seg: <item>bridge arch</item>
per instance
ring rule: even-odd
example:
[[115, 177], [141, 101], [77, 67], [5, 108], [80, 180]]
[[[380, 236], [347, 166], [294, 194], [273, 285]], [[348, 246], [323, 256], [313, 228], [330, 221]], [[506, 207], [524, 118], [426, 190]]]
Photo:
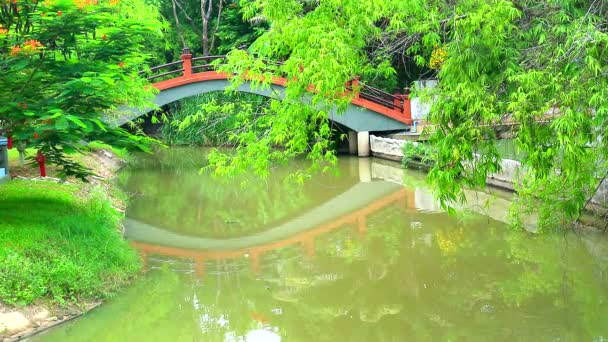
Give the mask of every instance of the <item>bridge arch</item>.
[[[344, 113], [338, 113], [335, 108], [328, 114], [331, 120], [357, 132], [376, 131], [395, 131], [408, 129], [411, 122], [411, 110], [408, 95], [392, 95], [368, 86], [362, 86], [360, 91], [354, 94], [354, 98], [348, 105]], [[173, 77], [154, 83], [155, 87], [160, 90], [153, 101], [156, 105], [161, 106], [186, 98], [206, 93], [225, 90], [229, 85], [229, 74], [217, 72], [209, 62], [214, 59], [223, 58], [225, 56], [211, 56], [195, 58], [188, 54], [183, 54], [182, 60], [151, 68], [153, 73], [170, 67], [174, 70], [150, 76], [150, 80], [165, 77]], [[254, 94], [267, 97], [276, 96], [280, 98], [284, 97], [286, 79], [275, 77], [270, 87], [253, 87], [251, 82], [245, 81], [236, 91]], [[112, 122], [117, 125], [124, 124], [151, 111], [152, 108], [141, 110], [134, 108], [122, 108], [123, 114]], [[193, 65], [199, 62], [208, 63], [203, 65]], [[200, 72], [192, 71], [203, 70]]]

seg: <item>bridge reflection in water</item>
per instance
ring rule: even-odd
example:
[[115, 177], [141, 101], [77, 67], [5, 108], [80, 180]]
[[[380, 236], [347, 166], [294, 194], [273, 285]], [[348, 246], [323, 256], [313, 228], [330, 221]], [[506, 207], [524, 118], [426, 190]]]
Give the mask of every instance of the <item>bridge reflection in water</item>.
[[231, 238], [208, 238], [188, 236], [174, 231], [128, 218], [125, 222], [127, 229], [126, 234], [132, 244], [140, 253], [144, 265], [148, 267], [148, 260], [150, 255], [184, 259], [189, 260], [193, 271], [201, 278], [205, 273], [205, 263], [212, 260], [219, 260], [248, 258], [250, 267], [255, 272], [259, 272], [264, 253], [293, 245], [300, 245], [307, 256], [312, 258], [315, 254], [315, 239], [321, 235], [349, 226], [361, 235], [365, 234], [367, 227], [367, 216], [391, 205], [415, 208], [415, 193], [398, 184], [380, 179], [373, 179], [371, 163], [369, 159], [350, 159], [346, 170], [351, 178], [358, 177], [359, 182], [354, 182], [350, 187], [319, 205], [278, 225], [269, 227], [260, 232], [259, 229], [250, 229], [259, 233]]
[[[320, 225], [312, 226], [305, 230], [296, 232], [291, 236], [281, 239], [247, 247], [236, 247], [232, 249], [204, 249], [205, 243], [201, 243], [202, 249], [183, 248], [142, 241], [137, 241], [134, 235], [138, 233], [144, 233], [153, 229], [158, 233], [156, 228], [133, 221], [127, 221], [127, 235], [132, 239], [131, 243], [140, 253], [145, 269], [149, 254], [190, 259], [194, 261], [195, 269], [197, 276], [202, 277], [205, 272], [205, 261], [212, 260], [220, 260], [241, 258], [246, 257], [250, 259], [250, 266], [255, 273], [259, 272], [261, 259], [266, 252], [293, 245], [301, 245], [307, 257], [315, 256], [315, 239], [319, 236], [350, 225], [356, 227], [357, 234], [364, 235], [367, 230], [366, 217], [390, 205], [396, 205], [415, 209], [414, 193], [405, 189], [399, 189], [363, 207]], [[225, 240], [227, 245], [247, 244], [248, 237], [242, 239], [235, 239]], [[222, 240], [205, 240], [211, 245], [217, 246], [222, 245]], [[172, 233], [159, 234], [164, 237], [176, 238]], [[264, 238], [265, 233], [261, 233], [257, 237]], [[139, 231], [133, 235], [134, 229]]]
[[[200, 279], [206, 274], [206, 262], [224, 260], [248, 259], [250, 270], [259, 274], [264, 254], [271, 251], [295, 245], [300, 245], [306, 257], [313, 258], [316, 252], [315, 240], [322, 235], [344, 228], [350, 228], [360, 236], [366, 235], [367, 228], [367, 217], [390, 206], [404, 209], [408, 212], [424, 211], [429, 212], [440, 211], [439, 206], [427, 189], [403, 187], [403, 170], [393, 165], [367, 159], [357, 159], [352, 165], [357, 169], [350, 172], [358, 172], [359, 182], [322, 204], [286, 222], [258, 233], [234, 238], [205, 238], [185, 235], [131, 218], [125, 219], [126, 235], [130, 242], [139, 252], [145, 269], [149, 269], [149, 257], [158, 256], [181, 259], [187, 261], [190, 269], [185, 271], [195, 273]], [[484, 209], [485, 213], [496, 219], [506, 221], [508, 200], [493, 197], [494, 207]], [[482, 208], [475, 203], [480, 203], [492, 196], [482, 192], [468, 192], [473, 208]]]

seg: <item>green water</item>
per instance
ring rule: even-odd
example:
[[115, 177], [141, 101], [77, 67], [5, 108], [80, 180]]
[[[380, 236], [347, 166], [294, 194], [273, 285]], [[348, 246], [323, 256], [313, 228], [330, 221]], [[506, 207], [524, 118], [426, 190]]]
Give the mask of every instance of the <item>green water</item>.
[[405, 341], [413, 340], [466, 341], [484, 340], [567, 341], [606, 341], [608, 337], [608, 242], [600, 235], [559, 234], [539, 236], [510, 230], [503, 222], [509, 199], [501, 194], [469, 193], [473, 209], [483, 213], [451, 217], [438, 210], [419, 173], [401, 170], [398, 165], [370, 159], [341, 158], [338, 174], [314, 175], [300, 187], [284, 180], [296, 165], [276, 167], [265, 182], [246, 175], [227, 183], [198, 173], [203, 155], [193, 150], [174, 150], [149, 158], [119, 175], [125, 189], [134, 196], [127, 213], [126, 234], [142, 255], [147, 271], [146, 276], [95, 311], [32, 339], [36, 341]]

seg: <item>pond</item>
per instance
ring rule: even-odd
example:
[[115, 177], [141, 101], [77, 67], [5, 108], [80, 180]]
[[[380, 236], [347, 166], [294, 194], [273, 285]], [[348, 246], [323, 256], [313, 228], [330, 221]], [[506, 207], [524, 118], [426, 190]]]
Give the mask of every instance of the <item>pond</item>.
[[133, 195], [125, 222], [127, 239], [140, 252], [147, 274], [104, 306], [32, 339], [36, 341], [392, 341], [423, 340], [569, 340], [606, 341], [608, 335], [608, 244], [604, 236], [567, 233], [542, 235], [513, 231], [505, 224], [510, 196], [499, 193], [469, 192], [473, 214], [450, 216], [440, 210], [424, 183], [424, 174], [401, 169], [397, 164], [374, 159], [340, 158], [337, 173], [316, 174], [300, 185], [288, 180], [298, 162], [275, 167], [270, 178], [261, 180], [247, 174], [227, 182], [199, 173], [205, 151], [188, 149], [174, 149], [142, 159], [119, 176], [125, 190]]

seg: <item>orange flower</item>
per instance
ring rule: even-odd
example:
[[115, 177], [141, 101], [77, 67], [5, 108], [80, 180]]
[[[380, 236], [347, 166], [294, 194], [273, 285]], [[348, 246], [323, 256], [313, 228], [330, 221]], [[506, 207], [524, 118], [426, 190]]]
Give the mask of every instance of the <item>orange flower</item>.
[[13, 46], [11, 49], [10, 55], [13, 57], [16, 57], [21, 53], [22, 49], [17, 45], [18, 46]]
[[110, 0], [109, 3], [111, 6], [115, 6], [119, 4], [119, 0]]
[[62, 11], [57, 11], [57, 16], [62, 16], [63, 12], [62, 14]]
[[103, 34], [101, 37], [102, 40], [106, 40], [108, 38], [106, 34]]
[[43, 46], [39, 41], [35, 40], [28, 40], [23, 43], [22, 47], [22, 51], [29, 54], [34, 53], [38, 50], [43, 48]]
[[28, 46], [32, 49], [42, 48], [44, 46], [37, 40], [28, 40], [24, 42], [24, 46]]
[[8, 33], [8, 29], [4, 28], [5, 27], [0, 27], [0, 35], [6, 35]]
[[39, 137], [39, 134], [36, 132], [33, 133], [33, 138], [36, 139], [40, 138]]
[[125, 63], [123, 62], [119, 62], [118, 65], [121, 69], [122, 68], [125, 66]]

